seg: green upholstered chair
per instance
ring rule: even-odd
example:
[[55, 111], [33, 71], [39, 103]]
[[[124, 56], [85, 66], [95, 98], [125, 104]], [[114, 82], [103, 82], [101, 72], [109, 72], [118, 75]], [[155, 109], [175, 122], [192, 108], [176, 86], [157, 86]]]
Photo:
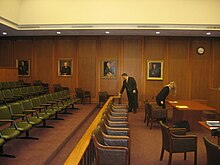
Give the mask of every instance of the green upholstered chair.
[[38, 97], [35, 97], [31, 99], [31, 103], [33, 107], [32, 109], [37, 109], [45, 113], [46, 115], [47, 113], [50, 117], [50, 118], [55, 115], [56, 112], [50, 108], [46, 109], [47, 107], [48, 106], [43, 106], [40, 101]]
[[204, 142], [206, 147], [207, 157], [207, 165], [215, 165], [220, 164], [220, 146], [216, 144], [215, 144], [209, 140], [208, 139], [207, 137], [203, 137]]
[[28, 88], [29, 87], [21, 87], [21, 95], [23, 95], [23, 97], [28, 98], [32, 97], [32, 94], [29, 93]]
[[[4, 157], [17, 158], [13, 155], [4, 153], [4, 148], [3, 147], [6, 142], [4, 138], [3, 139], [1, 132], [0, 134], [0, 157]], [[18, 134], [19, 136], [19, 131]]]
[[11, 89], [11, 90], [13, 97], [14, 97], [20, 100], [23, 100], [25, 97], [26, 96], [22, 95], [21, 88], [15, 88]]
[[32, 117], [37, 117], [38, 119], [38, 117], [43, 120], [43, 126], [41, 127], [48, 128], [53, 128], [53, 126], [48, 126], [46, 122], [50, 117], [51, 116], [44, 111], [45, 108], [43, 107], [38, 107], [34, 108], [32, 104], [31, 99], [29, 100], [25, 100], [21, 101], [21, 104], [24, 111], [35, 110], [38, 112], [38, 115]]
[[69, 90], [63, 90], [59, 92], [61, 95], [61, 97], [66, 98], [66, 99], [69, 105], [70, 104], [71, 105], [71, 109], [80, 109], [75, 107], [74, 107], [76, 103], [77, 103], [81, 100], [79, 98], [75, 98], [75, 96], [71, 97], [70, 92], [69, 94]]
[[86, 91], [81, 88], [75, 88], [76, 96], [76, 98], [80, 98], [81, 102], [81, 103], [85, 104], [87, 97], [89, 101], [87, 102], [91, 103], [91, 95], [90, 91]]
[[0, 107], [2, 105], [6, 105], [6, 102], [3, 95], [2, 91], [0, 91]]
[[160, 160], [164, 159], [163, 158], [164, 152], [165, 149], [168, 153], [169, 151], [169, 156], [168, 165], [170, 165], [172, 161], [172, 154], [175, 153], [184, 153], [184, 160], [186, 160], [186, 153], [189, 152], [194, 152], [194, 164], [196, 165], [197, 163], [197, 137], [194, 135], [186, 135], [186, 129], [184, 128], [170, 128], [161, 121], [159, 121], [161, 127], [162, 137], [162, 147], [161, 151]]
[[55, 118], [52, 119], [59, 120], [63, 120], [63, 119], [58, 117], [58, 113], [62, 111], [63, 109], [60, 107], [56, 106], [56, 104], [48, 103], [47, 99], [46, 99], [45, 95], [41, 95], [43, 96], [39, 96], [38, 98], [40, 102], [40, 105], [45, 107], [47, 112], [53, 114], [53, 113], [55, 114]]
[[95, 164], [112, 165], [112, 164], [117, 165], [129, 165], [130, 163], [130, 141], [129, 137], [124, 136], [119, 138], [118, 136], [111, 136], [109, 135], [107, 136], [102, 132], [100, 127], [98, 125], [94, 130], [92, 134], [92, 137], [95, 149], [95, 156], [96, 154], [95, 160]]
[[18, 99], [14, 97], [10, 89], [4, 89], [6, 90], [2, 90], [3, 96], [6, 102], [7, 103], [16, 102]]
[[[33, 126], [41, 124], [42, 120], [43, 119], [39, 118], [38, 113], [36, 110], [24, 110], [20, 102], [15, 102], [17, 103], [13, 103], [9, 104], [9, 105], [11, 112], [13, 118], [25, 118], [23, 117], [27, 118], [29, 124], [30, 123], [31, 125], [35, 125]], [[35, 116], [31, 116], [28, 114], [32, 114], [35, 113]]]
[[[25, 116], [27, 115], [13, 115], [13, 114], [9, 108], [8, 106], [3, 106], [1, 107], [0, 108], [0, 113], [1, 111], [0, 115], [2, 119], [10, 120], [10, 119], [14, 120], [17, 126], [17, 128], [20, 132], [25, 133], [25, 136], [24, 137], [20, 137], [18, 138], [31, 139], [38, 140], [38, 138], [33, 137], [29, 136], [29, 132], [32, 127], [32, 126], [29, 122], [27, 117]], [[16, 120], [17, 118], [21, 118], [19, 117], [24, 117], [24, 120], [20, 121], [22, 120]]]

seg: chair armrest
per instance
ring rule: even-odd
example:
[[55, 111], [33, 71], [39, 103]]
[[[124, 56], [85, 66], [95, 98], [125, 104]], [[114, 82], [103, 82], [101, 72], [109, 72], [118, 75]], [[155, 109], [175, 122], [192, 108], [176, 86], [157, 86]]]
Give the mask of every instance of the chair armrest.
[[14, 126], [17, 131], [17, 129], [18, 128], [16, 122], [14, 120], [10, 119], [0, 119], [0, 122], [9, 122], [13, 124], [11, 125], [15, 125]]
[[104, 143], [109, 146], [119, 146], [128, 147], [129, 149], [130, 145], [130, 138], [127, 136], [115, 136], [107, 135], [103, 134]]
[[179, 135], [186, 135], [187, 133], [187, 132], [186, 128], [169, 128], [169, 132], [172, 134]]

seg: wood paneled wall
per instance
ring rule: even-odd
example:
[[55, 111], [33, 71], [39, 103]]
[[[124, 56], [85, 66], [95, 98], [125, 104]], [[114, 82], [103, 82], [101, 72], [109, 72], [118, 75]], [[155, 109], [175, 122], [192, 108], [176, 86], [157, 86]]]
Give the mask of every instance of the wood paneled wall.
[[[122, 84], [122, 79], [120, 75], [125, 72], [136, 79], [138, 85], [139, 95], [139, 101], [142, 105], [144, 99], [154, 99], [156, 95], [162, 87], [170, 81], [176, 81], [177, 85], [177, 94], [173, 99], [203, 99], [207, 100], [208, 89], [220, 87], [220, 78], [219, 74], [220, 62], [220, 38], [204, 38], [182, 37], [147, 37], [142, 36], [138, 37], [132, 36], [96, 36], [92, 37], [24, 37], [4, 38], [0, 39], [0, 66], [15, 67], [15, 59], [31, 59], [31, 77], [18, 77], [28, 82], [32, 82], [39, 79], [50, 84], [50, 89], [53, 90], [53, 84], [59, 83], [70, 88], [73, 93], [76, 86], [91, 91], [93, 103], [98, 101], [98, 91], [107, 91], [111, 94], [118, 94]], [[146, 80], [147, 60], [164, 60], [164, 79], [161, 81], [153, 81]], [[116, 78], [112, 79], [106, 79], [101, 77], [101, 64], [103, 60], [116, 60]], [[69, 77], [58, 76], [58, 59], [73, 59], [73, 74]], [[199, 46], [205, 47], [205, 53], [199, 56], [196, 51]], [[126, 91], [123, 95], [123, 101], [126, 101]]]
[[16, 68], [0, 68], [0, 82], [8, 82], [12, 81], [10, 82], [14, 81], [18, 81], [18, 73]]

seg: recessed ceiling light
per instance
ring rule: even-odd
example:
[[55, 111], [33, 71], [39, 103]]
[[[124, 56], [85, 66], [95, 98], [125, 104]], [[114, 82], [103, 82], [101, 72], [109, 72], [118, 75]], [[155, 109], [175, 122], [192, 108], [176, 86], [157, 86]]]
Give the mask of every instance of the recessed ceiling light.
[[59, 31], [55, 33], [60, 34], [62, 33]]
[[107, 31], [104, 33], [108, 34], [111, 32]]
[[6, 35], [7, 35], [7, 32], [4, 32], [1, 34]]
[[158, 32], [157, 30], [156, 34], [160, 34], [159, 30]]
[[207, 32], [206, 35], [211, 35], [211, 32]]

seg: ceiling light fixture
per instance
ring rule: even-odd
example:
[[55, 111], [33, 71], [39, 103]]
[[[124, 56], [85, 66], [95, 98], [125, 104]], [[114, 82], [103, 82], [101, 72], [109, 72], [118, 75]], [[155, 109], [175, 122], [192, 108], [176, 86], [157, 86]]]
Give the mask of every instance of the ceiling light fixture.
[[7, 32], [4, 32], [1, 34], [6, 35], [7, 35]]
[[59, 31], [55, 33], [59, 34], [58, 35], [62, 33]]
[[206, 35], [211, 35], [211, 32], [207, 32]]
[[159, 30], [158, 32], [157, 30], [156, 34], [160, 34]]
[[107, 31], [104, 33], [108, 34], [111, 32]]

